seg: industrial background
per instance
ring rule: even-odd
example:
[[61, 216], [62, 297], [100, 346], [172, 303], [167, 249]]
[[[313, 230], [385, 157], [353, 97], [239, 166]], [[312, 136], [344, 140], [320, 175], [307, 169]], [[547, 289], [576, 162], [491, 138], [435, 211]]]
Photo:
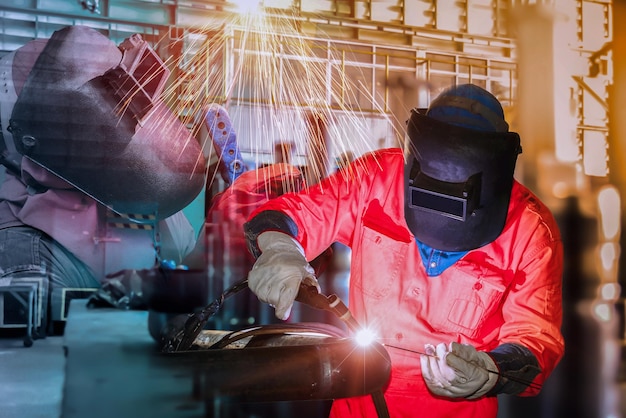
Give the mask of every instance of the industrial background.
[[[399, 145], [410, 108], [424, 108], [445, 86], [469, 81], [487, 88], [503, 103], [511, 129], [520, 133], [523, 146], [515, 177], [539, 195], [554, 212], [561, 227], [565, 245], [564, 312], [565, 357], [540, 396], [530, 399], [502, 399], [501, 417], [619, 417], [626, 413], [622, 400], [626, 392], [624, 303], [620, 288], [625, 279], [621, 227], [626, 217], [626, 120], [621, 109], [626, 108], [626, 2], [615, 0], [268, 0], [240, 3], [217, 0], [3, 0], [0, 6], [0, 57], [36, 38], [47, 38], [64, 26], [83, 25], [95, 28], [117, 43], [139, 32], [154, 48], [172, 72], [166, 89], [168, 102], [201, 142], [214, 168], [218, 161], [214, 148], [196, 117], [199, 109], [213, 102], [227, 107], [237, 133], [242, 165], [253, 167], [287, 159], [310, 169], [306, 175], [323, 177], [343, 162], [370, 150]], [[324, 135], [306, 135], [311, 108], [325, 111]], [[205, 200], [224, 187], [223, 181], [210, 171]], [[9, 385], [9, 375], [0, 374], [0, 393]], [[320, 149], [314, 142], [323, 141], [324, 155], [313, 155]], [[260, 14], [244, 7], [263, 8]]]

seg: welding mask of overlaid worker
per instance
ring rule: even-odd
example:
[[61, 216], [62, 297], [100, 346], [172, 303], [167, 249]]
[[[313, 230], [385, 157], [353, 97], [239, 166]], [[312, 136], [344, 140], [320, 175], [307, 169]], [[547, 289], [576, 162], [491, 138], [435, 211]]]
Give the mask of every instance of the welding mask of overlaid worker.
[[2, 99], [2, 123], [7, 152], [13, 151], [35, 162], [114, 211], [131, 217], [135, 214], [143, 215], [137, 219], [163, 219], [184, 208], [201, 192], [205, 182], [205, 159], [200, 145], [185, 126], [163, 101], [162, 94], [170, 72], [148, 43], [137, 33], [118, 45], [94, 29], [82, 26], [71, 26], [57, 31], [44, 43], [39, 41], [28, 44], [2, 59], [3, 77], [11, 89]]
[[408, 121], [406, 139], [405, 188], [405, 220], [416, 239], [433, 248], [444, 251], [467, 251], [478, 248], [493, 241], [502, 232], [506, 220], [517, 157], [521, 150], [519, 134], [508, 131], [501, 105], [493, 95], [474, 85], [467, 84], [450, 88], [433, 101], [425, 114], [416, 109], [412, 110]]

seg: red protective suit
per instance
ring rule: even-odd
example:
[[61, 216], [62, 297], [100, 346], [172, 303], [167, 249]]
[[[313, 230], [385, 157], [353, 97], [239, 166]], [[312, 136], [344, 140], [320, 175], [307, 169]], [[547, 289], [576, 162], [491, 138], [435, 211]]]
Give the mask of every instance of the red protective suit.
[[[500, 236], [489, 244], [469, 252], [439, 276], [427, 277], [413, 234], [406, 225], [404, 214], [404, 158], [400, 148], [374, 152], [351, 165], [349, 176], [334, 175], [304, 193], [287, 195], [270, 201], [255, 211], [252, 216], [264, 210], [280, 210], [296, 222], [298, 237], [310, 261], [336, 241], [352, 247], [349, 308], [360, 324], [374, 330], [392, 357], [392, 376], [384, 393], [391, 417], [475, 417], [488, 418], [497, 416], [497, 397], [485, 397], [472, 401], [433, 397], [422, 379], [418, 352], [422, 352], [426, 343], [434, 344], [454, 341], [473, 345], [479, 350], [488, 351], [503, 343], [516, 343], [527, 347], [537, 358], [542, 371], [533, 382], [542, 385], [563, 355], [564, 344], [560, 329], [562, 318], [561, 286], [562, 266], [562, 245], [556, 223], [548, 209], [525, 187], [514, 181], [506, 224]], [[377, 417], [370, 397], [336, 400], [331, 413], [333, 417]], [[522, 395], [535, 395], [537, 390], [529, 388]]]

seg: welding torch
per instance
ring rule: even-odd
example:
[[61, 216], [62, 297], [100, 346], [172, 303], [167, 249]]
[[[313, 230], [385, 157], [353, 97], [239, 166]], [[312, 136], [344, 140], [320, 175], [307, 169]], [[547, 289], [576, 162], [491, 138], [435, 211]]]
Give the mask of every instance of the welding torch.
[[[328, 311], [344, 323], [351, 332], [355, 335], [363, 329], [352, 315], [350, 311], [343, 301], [338, 296], [334, 294], [327, 296], [318, 292], [317, 287], [303, 282], [300, 286], [298, 293], [295, 299], [300, 302], [317, 309]], [[418, 354], [429, 355], [426, 353], [386, 344], [381, 345]]]
[[300, 287], [297, 295], [295, 299], [300, 302], [310, 306], [314, 308], [327, 311], [333, 314], [347, 326], [349, 330], [355, 333], [360, 330], [360, 326], [345, 304], [337, 295], [333, 294], [327, 296], [319, 292], [316, 286], [303, 283]]

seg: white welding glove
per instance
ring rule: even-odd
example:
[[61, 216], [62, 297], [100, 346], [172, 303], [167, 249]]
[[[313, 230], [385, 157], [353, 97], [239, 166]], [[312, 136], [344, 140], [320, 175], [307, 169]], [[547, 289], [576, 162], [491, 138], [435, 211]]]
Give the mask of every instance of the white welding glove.
[[301, 245], [293, 238], [287, 234], [279, 232], [268, 231], [262, 233], [258, 236], [257, 241], [261, 254], [256, 261], [248, 275], [248, 284], [250, 289], [262, 301], [268, 303], [275, 308], [275, 314], [278, 319], [285, 320], [289, 317], [295, 299], [302, 281], [305, 280], [319, 289], [319, 285], [315, 277], [315, 272], [306, 259]]
[[486, 352], [478, 352], [474, 346], [453, 342], [448, 346], [442, 342], [435, 347], [429, 344], [425, 348], [426, 354], [420, 355], [422, 374], [430, 391], [436, 395], [454, 398], [476, 399], [486, 394], [494, 387], [498, 380], [498, 369], [493, 360]]

